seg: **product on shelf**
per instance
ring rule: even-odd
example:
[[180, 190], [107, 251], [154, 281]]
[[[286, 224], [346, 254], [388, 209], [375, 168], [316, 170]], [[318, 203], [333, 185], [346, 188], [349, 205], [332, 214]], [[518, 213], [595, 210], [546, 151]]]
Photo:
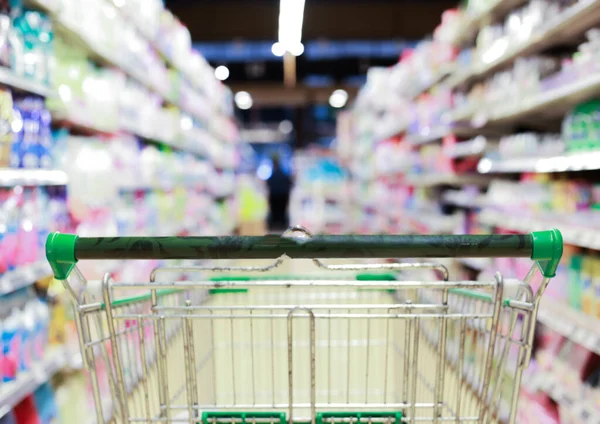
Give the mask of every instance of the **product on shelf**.
[[301, 155], [297, 154], [294, 158], [294, 185], [290, 197], [289, 207], [290, 213], [290, 222], [305, 227], [312, 233], [347, 233], [349, 223], [345, 220], [349, 206], [347, 181], [345, 173], [337, 161], [329, 155], [317, 151]]
[[42, 361], [49, 345], [48, 336], [50, 321], [50, 312], [47, 304], [36, 297], [31, 288], [26, 288], [0, 297], [3, 312], [1, 318], [2, 346], [1, 371], [3, 383], [13, 382], [17, 380], [21, 374], [30, 371], [35, 363]]

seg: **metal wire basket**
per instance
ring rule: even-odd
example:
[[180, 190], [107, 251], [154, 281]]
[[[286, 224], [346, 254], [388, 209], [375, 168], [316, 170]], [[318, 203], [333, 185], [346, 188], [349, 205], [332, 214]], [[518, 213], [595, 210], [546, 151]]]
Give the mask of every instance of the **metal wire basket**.
[[[359, 422], [364, 423], [441, 422], [472, 423], [515, 422], [521, 376], [530, 361], [537, 310], [544, 290], [555, 271], [562, 253], [562, 237], [557, 230], [522, 235], [450, 236], [310, 236], [303, 232], [301, 236], [153, 238], [83, 238], [61, 234], [50, 235], [46, 252], [56, 278], [62, 280], [73, 297], [82, 354], [90, 374], [95, 401], [97, 422], [270, 423], [292, 423]], [[536, 262], [523, 280], [511, 285], [512, 298], [505, 297], [506, 282], [499, 273], [490, 282], [450, 281], [445, 267], [426, 262], [324, 265], [322, 258], [397, 258], [401, 257], [530, 257]], [[93, 297], [75, 263], [80, 259], [278, 259], [268, 267], [167, 267], [155, 269], [147, 282], [114, 282], [107, 275], [102, 282], [102, 299]], [[284, 255], [294, 258], [309, 258], [321, 273], [287, 276], [278, 274]], [[405, 279], [413, 270], [433, 270], [440, 277], [429, 281]], [[157, 281], [160, 274], [186, 273], [197, 277], [192, 280]], [[536, 294], [528, 283], [538, 269], [543, 278]], [[104, 407], [109, 399], [113, 410]]]

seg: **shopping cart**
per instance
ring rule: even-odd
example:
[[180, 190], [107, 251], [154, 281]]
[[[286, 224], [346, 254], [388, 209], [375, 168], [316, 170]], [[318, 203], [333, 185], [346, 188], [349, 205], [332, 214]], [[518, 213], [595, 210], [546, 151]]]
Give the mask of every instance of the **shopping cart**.
[[[543, 291], [554, 274], [562, 253], [562, 237], [557, 230], [520, 235], [412, 236], [313, 236], [297, 229], [280, 237], [87, 238], [55, 233], [47, 241], [47, 256], [57, 279], [62, 280], [73, 299], [82, 355], [90, 377], [96, 408], [96, 422], [162, 422], [270, 424], [297, 423], [473, 423], [515, 422], [521, 377], [530, 360], [537, 312]], [[85, 259], [244, 260], [272, 259], [276, 262], [264, 267], [226, 266], [165, 267], [154, 269], [147, 282], [114, 282], [107, 274], [95, 296], [75, 264]], [[364, 263], [365, 258], [406, 258], [529, 257], [535, 262], [523, 280], [513, 283], [498, 274], [490, 281], [449, 281], [445, 267], [431, 263]], [[285, 256], [301, 260], [301, 272], [291, 276], [279, 275]], [[323, 264], [324, 258], [359, 258], [359, 264]], [[429, 281], [413, 281], [411, 272], [438, 274]], [[541, 285], [535, 294], [528, 283], [537, 276]]]

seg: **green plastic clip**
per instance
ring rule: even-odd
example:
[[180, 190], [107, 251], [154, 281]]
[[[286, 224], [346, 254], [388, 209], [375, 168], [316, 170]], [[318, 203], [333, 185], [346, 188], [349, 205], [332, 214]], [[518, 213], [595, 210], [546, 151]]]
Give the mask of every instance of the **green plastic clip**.
[[392, 418], [389, 424], [401, 424], [402, 420], [402, 412], [398, 411], [394, 412], [384, 412], [380, 411], [378, 412], [322, 412], [316, 414], [316, 424], [328, 424], [331, 419], [336, 419], [353, 418], [352, 422], [360, 423], [362, 418], [368, 419], [369, 418]]
[[272, 412], [235, 412], [213, 411], [206, 411], [202, 413], [202, 424], [218, 424], [220, 419], [231, 419], [233, 424], [241, 424], [252, 423], [254, 419], [270, 419], [269, 423], [278, 424], [286, 424], [286, 413]]
[[552, 278], [556, 275], [556, 271], [562, 256], [563, 250], [563, 240], [561, 232], [558, 229], [548, 230], [549, 231], [532, 232], [533, 246], [531, 259], [536, 262], [543, 276], [547, 278]]
[[55, 278], [59, 280], [66, 280], [75, 266], [77, 262], [75, 255], [75, 246], [78, 236], [69, 234], [63, 234], [56, 232], [48, 235], [46, 243], [46, 257], [51, 267]]

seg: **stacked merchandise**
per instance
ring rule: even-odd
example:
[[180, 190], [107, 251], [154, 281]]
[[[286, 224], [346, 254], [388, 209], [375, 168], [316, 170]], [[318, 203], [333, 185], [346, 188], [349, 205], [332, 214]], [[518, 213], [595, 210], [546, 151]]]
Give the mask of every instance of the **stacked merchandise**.
[[300, 153], [296, 153], [293, 158], [293, 164], [294, 184], [289, 201], [290, 221], [293, 225], [300, 225], [312, 233], [326, 233], [341, 234], [349, 232], [347, 216], [349, 208], [347, 178], [344, 170], [328, 150], [315, 149]]
[[[517, 422], [570, 423], [600, 421], [598, 377], [600, 348], [599, 279], [598, 252], [600, 248], [598, 173], [593, 171], [600, 169], [600, 80], [600, 0], [471, 0], [464, 9], [446, 11], [432, 41], [423, 42], [413, 53], [404, 53], [398, 64], [389, 69], [372, 69], [353, 109], [341, 118], [346, 121], [338, 135], [345, 140], [339, 153], [351, 175], [350, 185], [359, 193], [352, 212], [370, 221], [369, 232], [378, 231], [421, 233], [520, 233], [556, 227], [562, 231], [567, 246], [556, 277], [548, 288], [538, 314], [541, 329], [535, 356], [525, 376]], [[490, 279], [497, 270], [507, 278], [522, 278], [527, 272], [527, 261], [500, 258], [493, 260], [471, 260], [449, 261], [450, 272], [470, 278]], [[424, 75], [437, 76], [422, 84], [412, 79], [416, 57]], [[367, 194], [380, 198], [366, 213]], [[427, 55], [434, 45], [438, 56]], [[375, 167], [379, 156], [385, 159]], [[539, 281], [532, 281], [535, 292]]]
[[[238, 216], [236, 195], [237, 130], [233, 115], [231, 92], [214, 77], [214, 71], [192, 47], [189, 31], [157, 0], [126, 0], [114, 3], [106, 0], [17, 0], [0, 2], [0, 196], [0, 303], [0, 332], [2, 339], [0, 401], [2, 422], [30, 423], [59, 421], [77, 423], [87, 421], [91, 397], [85, 375], [62, 378], [62, 385], [49, 384], [54, 374], [66, 368], [82, 368], [70, 301], [58, 285], [34, 293], [31, 284], [51, 274], [44, 255], [45, 236], [54, 231], [77, 233], [85, 236], [216, 234], [232, 233]], [[95, 279], [109, 271], [116, 279], [143, 280], [158, 263], [147, 261], [129, 264], [85, 261], [80, 265], [85, 276]]]

